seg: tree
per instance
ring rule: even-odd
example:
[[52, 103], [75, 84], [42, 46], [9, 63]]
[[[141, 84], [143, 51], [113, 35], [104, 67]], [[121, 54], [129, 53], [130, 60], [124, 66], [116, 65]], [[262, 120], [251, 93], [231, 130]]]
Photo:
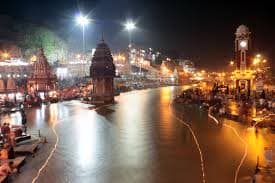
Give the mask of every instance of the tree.
[[16, 28], [20, 29], [21, 34], [19, 35], [19, 39], [18, 43], [21, 48], [22, 48], [24, 55], [26, 58], [30, 58], [33, 54], [36, 54], [37, 49], [43, 47], [45, 52], [46, 57], [47, 57], [49, 62], [53, 64], [55, 62], [58, 60], [64, 60], [67, 54], [68, 47], [65, 41], [58, 36], [57, 34], [50, 30], [44, 27], [40, 26], [36, 26], [32, 24], [24, 24], [19, 26]]

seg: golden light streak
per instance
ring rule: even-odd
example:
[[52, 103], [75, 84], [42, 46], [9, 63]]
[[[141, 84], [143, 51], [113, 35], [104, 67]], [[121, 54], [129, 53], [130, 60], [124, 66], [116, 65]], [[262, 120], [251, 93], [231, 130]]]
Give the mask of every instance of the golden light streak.
[[248, 147], [246, 146], [248, 146], [244, 139], [241, 137], [235, 128], [226, 124], [223, 125], [226, 127], [231, 128], [237, 137], [242, 141], [245, 146], [245, 151], [243, 156], [241, 160], [239, 165], [238, 166], [236, 171], [235, 174], [234, 182], [237, 183], [239, 171], [245, 160], [247, 156], [247, 151]]
[[[199, 143], [195, 134], [193, 130], [190, 125], [185, 122], [181, 119], [179, 118], [171, 112], [172, 116], [176, 119], [181, 123], [187, 127], [191, 133], [196, 145], [200, 155], [201, 168], [202, 174], [202, 182], [205, 183], [206, 183], [205, 172], [204, 164], [204, 160], [203, 156]], [[171, 110], [172, 112], [171, 107], [172, 100], [169, 105], [170, 110]]]
[[[244, 162], [247, 156], [248, 150], [248, 146], [246, 142], [239, 134], [235, 128], [231, 126], [226, 124], [221, 124], [224, 125], [226, 127], [231, 129], [235, 134], [242, 142], [245, 145], [245, 149], [244, 154], [240, 162], [240, 163], [237, 168], [235, 172], [234, 183], [237, 183], [238, 181], [238, 176], [240, 169]], [[216, 124], [220, 124], [220, 122], [213, 116], [208, 112], [208, 116], [215, 121]]]
[[49, 161], [53, 155], [53, 154], [57, 148], [57, 146], [59, 142], [59, 137], [55, 129], [56, 125], [60, 123], [55, 123], [57, 124], [53, 124], [55, 125], [51, 127], [53, 128], [51, 128], [54, 133], [56, 137], [56, 141], [54, 146], [48, 157], [45, 162], [41, 167], [38, 172], [36, 176], [33, 178], [32, 183], [35, 183], [38, 179], [41, 173], [47, 165], [49, 162]]

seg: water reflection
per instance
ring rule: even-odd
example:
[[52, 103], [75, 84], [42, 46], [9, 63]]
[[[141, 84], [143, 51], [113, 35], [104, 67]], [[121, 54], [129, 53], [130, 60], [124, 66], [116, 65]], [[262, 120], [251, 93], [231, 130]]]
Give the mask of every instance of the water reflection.
[[59, 104], [51, 104], [49, 107], [49, 114], [48, 112], [49, 118], [49, 123], [51, 126], [55, 126], [57, 124], [58, 120], [58, 114], [62, 114], [63, 113], [59, 113], [58, 108], [59, 110], [58, 105]]
[[173, 124], [171, 118], [172, 118], [171, 113], [171, 109], [170, 111], [169, 105], [172, 99], [172, 91], [171, 93], [172, 87], [164, 87], [160, 92], [160, 127], [160, 136], [162, 139], [163, 140], [171, 140], [174, 135], [175, 131], [175, 128], [173, 128]]
[[75, 125], [76, 133], [75, 135], [77, 144], [76, 149], [77, 156], [75, 156], [80, 158], [77, 161], [82, 170], [86, 170], [87, 168], [91, 168], [96, 167], [97, 150], [101, 149], [100, 148], [100, 140], [98, 137], [98, 131], [97, 133], [98, 128], [97, 124], [95, 121], [95, 116], [96, 116], [95, 112], [91, 113], [85, 115], [77, 116], [75, 118], [76, 123]]
[[156, 106], [152, 105], [151, 100], [153, 96], [147, 94], [151, 91], [143, 90], [145, 91], [140, 91], [140, 95], [132, 95], [126, 94], [119, 99], [119, 105], [115, 107], [115, 112], [112, 116], [112, 121], [118, 125], [119, 131], [119, 141], [120, 153], [119, 157], [123, 158], [128, 161], [122, 164], [128, 164], [134, 166], [141, 167], [143, 166], [152, 160], [152, 151], [154, 145], [151, 136], [153, 132], [153, 123], [151, 123], [151, 113], [155, 110]]
[[[247, 128], [245, 125], [233, 122], [234, 121], [225, 120], [226, 124], [231, 126], [237, 130], [237, 131], [246, 143], [248, 148], [248, 155], [246, 158], [245, 162], [248, 163], [244, 166], [250, 165], [253, 166], [253, 170], [255, 167], [257, 162], [257, 158], [259, 158], [259, 163], [262, 164], [264, 163], [264, 147], [268, 145], [267, 139], [264, 138], [265, 133], [263, 130], [259, 130], [259, 132], [255, 134], [255, 128]], [[222, 129], [222, 133], [225, 138], [229, 141], [230, 141], [233, 153], [234, 152], [242, 152], [240, 151], [244, 149], [244, 147], [243, 143], [239, 140], [235, 138], [234, 134], [232, 134], [232, 130], [223, 126]], [[243, 167], [243, 169], [247, 168], [248, 167]]]
[[245, 135], [245, 138], [248, 144], [248, 149], [250, 154], [249, 159], [254, 162], [257, 161], [257, 157], [259, 157], [259, 161], [262, 162], [264, 162], [264, 158], [263, 156], [264, 152], [264, 148], [267, 144], [263, 136], [260, 132], [257, 135], [255, 132], [255, 128], [248, 128]]
[[[58, 124], [56, 128], [60, 141], [52, 161], [47, 165], [47, 169], [40, 178], [39, 182], [86, 182], [95, 182], [99, 183], [108, 182], [117, 183], [140, 182], [156, 183], [185, 182], [201, 182], [201, 171], [199, 154], [193, 139], [188, 129], [172, 117], [172, 112], [178, 111], [177, 115], [188, 119], [198, 138], [205, 160], [207, 183], [233, 182], [235, 169], [243, 153], [243, 145], [230, 129], [209, 122], [207, 116], [191, 106], [184, 110], [179, 106], [173, 106], [172, 111], [169, 107], [170, 100], [183, 88], [177, 87], [165, 87], [167, 88], [138, 91], [123, 94], [116, 98], [117, 104], [107, 107], [114, 112], [106, 113], [98, 113], [90, 109], [87, 105], [77, 101], [66, 102], [44, 106], [40, 109], [31, 109], [27, 111], [28, 123], [29, 127], [47, 129], [53, 125]], [[249, 143], [251, 153], [255, 153], [250, 156], [254, 166], [254, 156], [262, 153], [263, 144], [260, 135], [257, 141], [251, 132], [246, 132], [241, 125], [236, 124], [233, 126], [244, 133], [240, 134], [246, 137]], [[247, 168], [251, 170], [250, 164], [242, 169], [242, 173], [248, 175]], [[17, 113], [13, 118], [8, 116], [7, 120], [21, 120]], [[23, 174], [29, 171], [23, 170]], [[259, 150], [255, 152], [256, 146]], [[34, 161], [39, 160], [37, 157]]]

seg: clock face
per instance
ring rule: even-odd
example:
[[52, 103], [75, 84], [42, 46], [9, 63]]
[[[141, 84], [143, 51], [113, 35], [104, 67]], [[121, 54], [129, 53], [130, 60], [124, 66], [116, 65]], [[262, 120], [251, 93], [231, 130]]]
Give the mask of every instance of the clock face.
[[242, 48], [246, 48], [247, 46], [247, 41], [243, 40], [240, 42], [241, 49]]

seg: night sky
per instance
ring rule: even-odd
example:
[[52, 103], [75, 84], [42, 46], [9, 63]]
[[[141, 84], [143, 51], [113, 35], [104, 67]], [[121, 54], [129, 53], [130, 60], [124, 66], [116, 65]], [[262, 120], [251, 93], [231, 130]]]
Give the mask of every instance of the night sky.
[[81, 40], [81, 28], [77, 26], [74, 21], [74, 17], [80, 10], [85, 14], [89, 14], [93, 21], [87, 28], [87, 48], [93, 48], [101, 37], [101, 32], [103, 32], [106, 41], [113, 50], [116, 51], [126, 46], [128, 41], [127, 33], [123, 29], [122, 25], [127, 19], [131, 19], [137, 22], [139, 29], [133, 32], [133, 42], [146, 47], [158, 48], [173, 57], [177, 57], [188, 58], [194, 60], [196, 64], [202, 67], [207, 67], [212, 69], [224, 67], [233, 56], [234, 33], [239, 24], [243, 24], [247, 25], [252, 33], [254, 52], [259, 52], [266, 56], [271, 63], [275, 56], [275, 15], [272, 4], [264, 1], [252, 2], [254, 1], [232, 1], [216, 3], [212, 3], [204, 1], [182, 1], [124, 0], [21, 0], [5, 0], [1, 2], [0, 13], [14, 17], [15, 19], [43, 25], [48, 27], [59, 33], [63, 38], [72, 42]]

